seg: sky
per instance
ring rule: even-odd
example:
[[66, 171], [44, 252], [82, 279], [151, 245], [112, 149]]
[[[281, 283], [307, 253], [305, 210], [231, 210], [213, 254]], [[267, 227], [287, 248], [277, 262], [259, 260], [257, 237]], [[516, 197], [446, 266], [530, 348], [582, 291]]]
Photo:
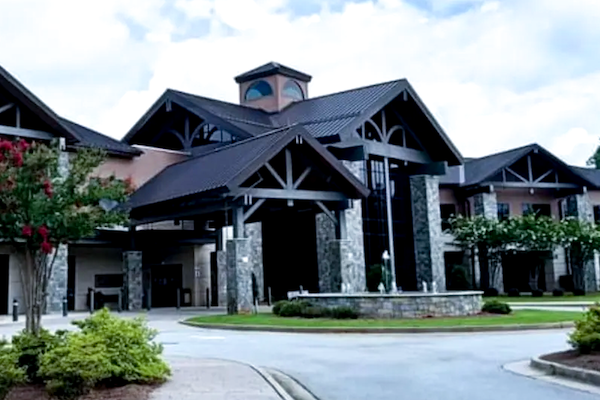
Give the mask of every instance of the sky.
[[308, 94], [316, 96], [399, 78], [407, 78], [464, 157], [476, 157], [536, 142], [571, 164], [583, 165], [600, 141], [600, 3], [594, 0], [283, 0], [0, 0], [0, 64], [60, 115], [120, 139], [167, 88], [238, 103], [238, 92], [233, 77], [272, 60], [313, 75]]

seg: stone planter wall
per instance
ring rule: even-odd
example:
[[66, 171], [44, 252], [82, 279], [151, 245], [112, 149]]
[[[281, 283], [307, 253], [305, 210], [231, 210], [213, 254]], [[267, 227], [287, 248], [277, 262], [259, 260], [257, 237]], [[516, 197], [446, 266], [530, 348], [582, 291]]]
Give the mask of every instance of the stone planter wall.
[[373, 318], [377, 319], [396, 318], [450, 317], [474, 315], [481, 312], [482, 304], [482, 291], [470, 291], [468, 292], [449, 292], [436, 294], [426, 293], [376, 294], [365, 293], [361, 294], [345, 294], [341, 293], [327, 294], [309, 294], [297, 295], [298, 299], [306, 300], [317, 306], [328, 308], [344, 306], [354, 308], [362, 318]]

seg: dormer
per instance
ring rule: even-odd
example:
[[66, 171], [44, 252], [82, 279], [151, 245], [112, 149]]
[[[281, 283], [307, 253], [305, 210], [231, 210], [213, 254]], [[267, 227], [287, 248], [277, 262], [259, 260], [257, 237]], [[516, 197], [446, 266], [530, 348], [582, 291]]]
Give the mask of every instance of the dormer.
[[240, 104], [246, 106], [261, 109], [268, 112], [278, 112], [293, 102], [297, 101], [301, 101], [308, 98], [308, 84], [312, 78], [311, 76], [301, 72], [274, 62], [271, 62], [235, 77], [236, 82], [239, 84]]

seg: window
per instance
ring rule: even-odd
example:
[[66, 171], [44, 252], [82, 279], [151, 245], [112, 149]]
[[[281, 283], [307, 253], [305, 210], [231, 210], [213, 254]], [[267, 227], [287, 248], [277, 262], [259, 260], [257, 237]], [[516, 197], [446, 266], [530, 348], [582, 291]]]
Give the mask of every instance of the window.
[[274, 94], [271, 86], [267, 81], [262, 80], [254, 83], [248, 88], [245, 94], [245, 101], [249, 101], [258, 99], [262, 97], [268, 96]]
[[522, 213], [524, 216], [529, 215], [542, 216], [546, 216], [551, 217], [551, 208], [550, 204], [539, 204], [523, 203]]
[[304, 94], [301, 87], [300, 86], [297, 82], [290, 80], [288, 80], [285, 84], [282, 91], [282, 95], [285, 97], [290, 98], [296, 100], [303, 100], [304, 98]]
[[502, 221], [508, 219], [510, 215], [510, 207], [508, 203], [498, 203], [497, 206], [497, 212], [498, 220]]
[[445, 231], [450, 229], [451, 228], [450, 219], [456, 216], [456, 205], [454, 204], [441, 204], [440, 207], [441, 216], [442, 224], [442, 230]]
[[600, 205], [595, 205], [594, 207], [593, 205], [594, 216], [594, 220], [596, 224], [596, 225], [600, 225]]
[[118, 288], [123, 286], [123, 274], [99, 274], [95, 276], [95, 288]]

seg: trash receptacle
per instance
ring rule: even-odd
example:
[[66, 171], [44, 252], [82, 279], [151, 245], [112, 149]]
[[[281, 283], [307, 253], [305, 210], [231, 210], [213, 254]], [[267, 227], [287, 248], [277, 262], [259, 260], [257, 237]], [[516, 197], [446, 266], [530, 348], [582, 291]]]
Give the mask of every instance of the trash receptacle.
[[192, 293], [191, 289], [187, 288], [184, 288], [182, 292], [183, 299], [182, 300], [182, 304], [184, 307], [188, 307], [192, 305]]

